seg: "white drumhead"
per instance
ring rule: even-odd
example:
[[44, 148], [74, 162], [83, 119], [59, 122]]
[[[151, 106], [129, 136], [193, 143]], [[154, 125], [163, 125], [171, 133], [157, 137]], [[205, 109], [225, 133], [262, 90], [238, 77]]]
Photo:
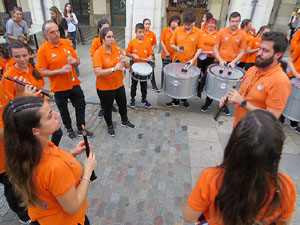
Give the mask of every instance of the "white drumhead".
[[148, 75], [152, 73], [152, 68], [148, 63], [138, 62], [136, 64], [135, 62], [132, 66], [132, 71], [135, 73], [142, 75]]
[[229, 68], [227, 65], [224, 69], [222, 73], [220, 73], [220, 70], [223, 69], [219, 64], [214, 64], [210, 66], [209, 66], [207, 70], [208, 70], [208, 73], [213, 74], [213, 75], [227, 79], [234, 80], [240, 79], [244, 76], [245, 72], [245, 71], [238, 67], [233, 68], [235, 69], [230, 69], [231, 73], [231, 75], [228, 74], [229, 70]]
[[182, 69], [187, 65], [184, 63], [173, 63], [166, 65], [164, 68], [164, 73], [167, 75], [169, 75], [180, 78], [187, 79], [200, 75], [200, 69], [197, 67], [192, 65], [188, 68], [187, 72], [182, 72]]

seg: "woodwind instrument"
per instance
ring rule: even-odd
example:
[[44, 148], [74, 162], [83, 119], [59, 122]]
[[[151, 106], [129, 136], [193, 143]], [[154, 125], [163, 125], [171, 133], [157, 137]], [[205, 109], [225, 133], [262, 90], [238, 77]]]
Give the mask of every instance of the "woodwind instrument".
[[[71, 74], [72, 81], [75, 81], [75, 77], [74, 76], [72, 68], [70, 72]], [[65, 48], [64, 51], [65, 53], [66, 59], [68, 55]]]
[[[90, 151], [89, 145], [86, 133], [85, 127], [83, 124], [81, 125], [83, 130], [82, 131], [84, 141], [86, 149], [85, 148], [86, 154], [86, 156], [89, 157]], [[95, 174], [95, 173], [93, 169], [90, 179], [92, 181], [98, 178], [97, 177]]]
[[[31, 85], [32, 84], [21, 81], [17, 79], [12, 78], [4, 75], [0, 74], [0, 76], [11, 81], [13, 81], [18, 84], [25, 86], [27, 85]], [[41, 89], [41, 94], [42, 94], [50, 98], [53, 98], [55, 93], [53, 91], [49, 91], [44, 89], [42, 89], [35, 87], [36, 89], [36, 91], [40, 91]]]
[[[126, 75], [125, 72], [125, 67], [122, 71], [122, 76], [124, 81]], [[117, 48], [119, 55], [120, 61], [121, 59], [121, 55], [122, 57], [120, 50], [118, 46]]]

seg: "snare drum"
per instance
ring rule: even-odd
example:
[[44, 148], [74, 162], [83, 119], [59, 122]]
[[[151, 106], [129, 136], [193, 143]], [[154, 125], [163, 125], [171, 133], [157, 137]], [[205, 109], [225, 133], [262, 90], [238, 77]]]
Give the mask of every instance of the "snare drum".
[[152, 72], [152, 68], [148, 63], [138, 62], [136, 63], [134, 63], [131, 68], [132, 68], [132, 72], [131, 75], [134, 80], [142, 82], [146, 82], [147, 80], [151, 78]]
[[241, 84], [242, 77], [244, 76], [245, 72], [245, 71], [240, 68], [236, 67], [234, 69], [230, 69], [231, 71], [231, 75], [227, 75], [229, 70], [228, 66], [225, 67], [222, 73], [220, 73], [221, 67], [217, 64], [211, 64], [207, 69], [206, 84], [205, 82], [204, 92], [206, 95], [212, 99], [219, 101], [226, 94], [227, 94], [234, 84], [236, 84], [236, 89], [240, 89], [239, 88]]
[[300, 110], [299, 112], [300, 106], [300, 80], [296, 78], [292, 78], [291, 80], [291, 84], [292, 88], [291, 94], [288, 99], [285, 107], [282, 113], [284, 116], [293, 121], [295, 121], [300, 122]]
[[164, 74], [164, 85], [163, 89], [166, 94], [170, 97], [177, 99], [186, 99], [194, 97], [197, 93], [198, 81], [200, 74], [200, 70], [199, 68], [195, 66], [191, 66], [189, 67], [187, 72], [182, 72], [182, 69], [187, 65], [183, 63], [172, 63], [167, 65], [163, 68]]

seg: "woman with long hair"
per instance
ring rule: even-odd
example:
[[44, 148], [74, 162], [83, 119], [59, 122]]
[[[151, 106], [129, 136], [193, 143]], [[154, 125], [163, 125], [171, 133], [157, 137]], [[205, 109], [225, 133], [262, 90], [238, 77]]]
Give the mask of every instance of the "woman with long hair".
[[[26, 44], [20, 41], [14, 41], [8, 46], [8, 51], [10, 56], [16, 63], [4, 74], [7, 76], [13, 78], [15, 77], [24, 79], [32, 85], [38, 88], [42, 89], [45, 83], [44, 78], [38, 66], [35, 65], [34, 61], [30, 59], [31, 48]], [[5, 79], [1, 79], [0, 87], [4, 89], [9, 93], [15, 97], [16, 97], [15, 82]], [[53, 133], [51, 141], [58, 147], [60, 141], [63, 134], [60, 128]]]
[[189, 223], [194, 222], [203, 214], [209, 225], [239, 225], [270, 224], [280, 222], [280, 224], [290, 224], [291, 218], [294, 210], [296, 198], [296, 192], [295, 187], [291, 178], [285, 174], [278, 172], [278, 169], [285, 137], [282, 127], [279, 121], [275, 118], [273, 114], [264, 110], [255, 110], [247, 114], [244, 119], [240, 121], [234, 129], [231, 135], [228, 143], [225, 149], [223, 161], [220, 166], [205, 169], [202, 173], [184, 208], [183, 213], [184, 220]]
[[108, 134], [111, 136], [115, 136], [115, 133], [112, 121], [112, 107], [114, 99], [115, 99], [119, 108], [119, 112], [121, 117], [121, 126], [125, 127], [134, 128], [135, 126], [128, 120], [127, 113], [127, 103], [125, 89], [123, 82], [123, 72], [124, 68], [129, 68], [129, 63], [126, 58], [122, 50], [118, 47], [114, 45], [114, 36], [113, 31], [109, 28], [104, 28], [100, 33], [101, 37], [102, 45], [95, 53], [93, 57], [93, 65], [95, 74], [97, 78], [96, 83], [97, 93], [101, 102], [101, 106], [104, 112], [104, 118], [107, 124], [108, 128]]
[[22, 97], [11, 100], [6, 106], [3, 114], [4, 126], [4, 145], [7, 158], [6, 163], [7, 174], [15, 189], [15, 192], [21, 197], [23, 206], [28, 208], [29, 215], [34, 224], [50, 225], [55, 224], [89, 224], [88, 218], [84, 215], [88, 204], [86, 198], [90, 181], [90, 177], [97, 163], [93, 152], [85, 159], [83, 171], [81, 166], [74, 156], [82, 153], [85, 149], [84, 141], [79, 142], [74, 149], [69, 152], [63, 150], [57, 147], [51, 142], [48, 139], [51, 134], [60, 127], [60, 122], [59, 113], [53, 111], [48, 103], [41, 98], [35, 97]]
[[53, 21], [58, 25], [60, 34], [60, 38], [65, 38], [68, 34], [68, 25], [66, 19], [62, 17], [62, 15], [58, 8], [55, 6], [53, 6], [49, 9], [52, 21]]
[[71, 3], [66, 3], [64, 8], [63, 17], [66, 19], [68, 27], [68, 36], [72, 36], [73, 42], [73, 46], [75, 50], [76, 48], [76, 30], [78, 22], [76, 15], [73, 11]]

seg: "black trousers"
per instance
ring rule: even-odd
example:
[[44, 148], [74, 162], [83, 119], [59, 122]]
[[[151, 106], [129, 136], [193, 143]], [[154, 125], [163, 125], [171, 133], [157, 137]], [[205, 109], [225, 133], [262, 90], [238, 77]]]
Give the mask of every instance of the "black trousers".
[[72, 40], [72, 45], [75, 50], [76, 50], [76, 31], [72, 32], [68, 32], [68, 36], [70, 36], [74, 37], [73, 42]]
[[115, 90], [109, 90], [105, 91], [99, 90], [97, 88], [97, 93], [99, 97], [101, 102], [101, 106], [104, 112], [104, 118], [107, 124], [107, 126], [112, 126], [112, 107], [114, 99], [115, 99], [119, 108], [119, 113], [121, 117], [122, 122], [126, 122], [128, 121], [127, 112], [127, 103], [125, 90], [124, 86], [121, 87]]
[[[88, 218], [85, 214], [85, 218], [84, 225], [90, 225], [90, 223]], [[41, 224], [37, 221], [33, 221], [29, 224], [32, 225], [39, 225]], [[78, 225], [82, 225], [80, 224], [78, 223]]]
[[22, 221], [26, 221], [30, 220], [29, 215], [28, 217], [28, 212], [25, 208], [20, 206], [21, 200], [15, 195], [13, 186], [10, 182], [6, 174], [7, 173], [1, 173], [0, 176], [0, 183], [4, 185], [4, 194], [9, 206], [18, 216]]
[[68, 100], [69, 98], [72, 104], [75, 109], [75, 111], [77, 126], [78, 130], [81, 130], [81, 124], [85, 124], [85, 105], [86, 105], [83, 92], [79, 84], [78, 86], [74, 86], [71, 90], [56, 92], [55, 95], [55, 101], [60, 112], [64, 125], [67, 129], [71, 129], [72, 125], [70, 116], [68, 108]]
[[[145, 100], [146, 100], [147, 94], [147, 81], [143, 82], [140, 82], [141, 91], [142, 95], [142, 101]], [[137, 81], [132, 78], [131, 79], [132, 82], [131, 87], [131, 98], [135, 98], [136, 95], [137, 85], [139, 81]]]

